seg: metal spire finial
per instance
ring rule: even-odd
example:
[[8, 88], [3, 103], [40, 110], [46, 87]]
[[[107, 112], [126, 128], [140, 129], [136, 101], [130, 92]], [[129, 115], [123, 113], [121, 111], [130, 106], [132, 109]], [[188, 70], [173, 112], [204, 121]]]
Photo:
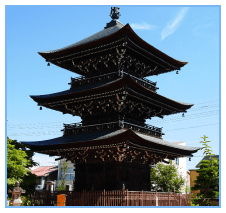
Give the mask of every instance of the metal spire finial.
[[119, 19], [119, 18], [121, 15], [119, 11], [120, 8], [118, 7], [111, 7], [111, 11], [110, 16], [113, 20], [115, 19]]
[[113, 19], [108, 23], [106, 25], [105, 29], [112, 27], [115, 27], [113, 26], [118, 25], [121, 29], [123, 26], [123, 24], [118, 20], [121, 15], [119, 11], [120, 8], [118, 7], [111, 7], [110, 17]]

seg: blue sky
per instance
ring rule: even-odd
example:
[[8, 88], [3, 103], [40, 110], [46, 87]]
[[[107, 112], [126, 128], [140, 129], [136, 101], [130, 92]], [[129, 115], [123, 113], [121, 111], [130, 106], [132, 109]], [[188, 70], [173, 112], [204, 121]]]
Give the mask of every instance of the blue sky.
[[[164, 135], [163, 139], [172, 142], [185, 141], [187, 146], [201, 146], [200, 141], [203, 135], [208, 136], [214, 154], [219, 154], [219, 96], [220, 60], [219, 51], [220, 45], [219, 34], [220, 8], [216, 6], [119, 6], [121, 14], [119, 21], [125, 25], [129, 23], [135, 32], [145, 41], [170, 56], [179, 60], [190, 62], [177, 75], [175, 71], [157, 76], [147, 78], [153, 81], [157, 81], [158, 93], [172, 99], [195, 104], [182, 118], [182, 114], [167, 116], [163, 119], [155, 118], [147, 121], [148, 124], [163, 128]], [[47, 63], [37, 52], [52, 50], [67, 46], [102, 30], [111, 19], [109, 15], [111, 6], [6, 6], [6, 94], [7, 136], [18, 141], [36, 141], [54, 138], [62, 135], [63, 123], [79, 122], [80, 118], [43, 108], [40, 112], [38, 105], [28, 96], [53, 93], [69, 89], [70, 78], [79, 76], [54, 65], [47, 67]], [[189, 162], [187, 159], [187, 170], [194, 169], [196, 164], [202, 159], [203, 153], [199, 150]], [[44, 165], [54, 162], [54, 159], [47, 156], [37, 154], [34, 159]]]

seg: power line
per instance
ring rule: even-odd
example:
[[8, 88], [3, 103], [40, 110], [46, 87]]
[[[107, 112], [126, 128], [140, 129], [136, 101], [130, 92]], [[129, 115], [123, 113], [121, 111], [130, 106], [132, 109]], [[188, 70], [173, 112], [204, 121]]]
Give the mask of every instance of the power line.
[[[12, 125], [8, 125], [8, 130], [15, 129], [36, 129], [53, 128], [58, 128], [62, 127], [62, 125], [42, 126], [38, 126], [35, 124], [45, 124], [60, 123], [62, 124], [64, 122], [76, 122], [76, 120], [72, 120], [74, 121], [70, 121], [52, 122], [44, 123], [28, 124]], [[186, 115], [190, 117], [188, 118], [182, 118], [178, 116], [179, 117], [172, 118], [167, 122], [167, 118], [166, 117], [164, 121], [152, 121], [155, 123], [166, 123], [177, 121], [186, 120], [193, 118], [195, 118], [206, 117], [206, 114], [208, 114], [207, 116], [211, 116], [214, 115], [219, 114], [219, 112], [214, 110], [212, 111], [210, 111], [198, 113], [188, 115]], [[198, 115], [198, 117], [194, 117], [197, 115]], [[25, 126], [27, 125], [28, 127]], [[201, 116], [202, 115], [204, 116]]]
[[213, 101], [205, 102], [196, 104], [194, 105], [199, 105], [207, 103], [217, 102], [218, 101], [219, 103], [219, 100], [217, 100]]
[[174, 131], [184, 129], [196, 128], [206, 126], [216, 125], [220, 123], [214, 123], [216, 124], [211, 124], [198, 126], [192, 127], [183, 128], [170, 130], [164, 130], [167, 131]]
[[219, 107], [219, 104], [212, 104], [214, 105], [209, 105], [200, 107], [192, 108], [188, 110], [189, 112], [194, 111], [198, 111], [199, 109], [203, 109], [210, 108]]
[[[62, 125], [54, 125], [48, 126], [48, 124], [60, 123], [66, 122], [70, 123], [72, 122], [76, 122], [76, 120], [72, 120], [74, 121], [59, 121], [42, 123], [28, 124], [12, 125], [8, 125], [8, 130], [21, 129], [34, 129], [57, 128], [61, 128], [64, 126]], [[158, 120], [150, 123], [155, 124], [162, 124], [175, 122], [186, 121], [191, 119], [195, 119], [204, 117], [211, 116], [219, 114], [219, 112], [214, 110], [213, 111], [209, 111], [198, 113], [191, 114], [187, 116], [185, 117], [187, 118], [179, 117], [172, 118], [167, 121], [167, 119], [166, 117], [164, 121], [162, 120]], [[60, 131], [49, 131], [47, 132], [34, 132], [16, 133], [12, 133], [8, 135], [10, 136], [36, 136], [53, 135], [57, 135], [59, 136]], [[193, 110], [193, 111], [197, 111], [197, 109], [210, 108], [212, 108], [216, 106], [218, 104], [213, 104], [213, 105], [198, 107]], [[201, 127], [203, 126], [197, 126], [195, 127], [183, 128], [171, 130], [167, 130], [170, 131], [174, 131], [184, 129], [194, 128]], [[37, 126], [37, 124], [47, 124], [46, 126]], [[216, 101], [204, 102], [205, 103], [209, 103], [218, 101], [217, 99]], [[217, 125], [215, 124], [209, 124], [212, 125]], [[205, 126], [210, 126], [208, 125], [202, 125]], [[27, 128], [26, 125], [29, 125]]]
[[[16, 133], [12, 133], [8, 135], [10, 136], [36, 136], [51, 135], [59, 135], [60, 132], [58, 131], [49, 131], [47, 132], [32, 132], [18, 133], [20, 134]], [[216, 124], [211, 124], [198, 126], [192, 127], [181, 128], [177, 129], [165, 130], [165, 132], [174, 131], [185, 129], [186, 129], [196, 128], [206, 126], [216, 125], [220, 123], [214, 123]], [[54, 133], [56, 134], [51, 134]]]
[[60, 123], [67, 122], [74, 122], [81, 121], [81, 118], [80, 120], [66, 121], [58, 121], [54, 122], [40, 123], [26, 124], [20, 124], [16, 125], [18, 124], [11, 125], [7, 125], [7, 126], [12, 127], [16, 126], [20, 126], [25, 125], [23, 126], [28, 125], [28, 126], [31, 125], [44, 124]]
[[[66, 122], [71, 123], [69, 122], [74, 122], [81, 121], [81, 119], [79, 118], [80, 120], [66, 121], [57, 121], [42, 123], [37, 123], [33, 124], [35, 123], [31, 124], [32, 123], [28, 124], [13, 124], [15, 125], [11, 124], [7, 125], [9, 127], [19, 126], [24, 125], [30, 125], [45, 124], [60, 123]], [[212, 101], [195, 104], [197, 105], [209, 103], [216, 102], [220, 100], [214, 100], [216, 101]], [[198, 109], [196, 108], [190, 110], [188, 111], [193, 111], [194, 109]], [[208, 107], [212, 106], [214, 105], [209, 105], [211, 106], [207, 106]], [[203, 106], [203, 107], [207, 107], [205, 106]], [[78, 117], [80, 116], [75, 116]], [[198, 108], [200, 108], [199, 106]]]
[[[176, 122], [185, 121], [192, 119], [195, 119], [205, 117], [216, 115], [219, 113], [214, 113], [212, 114], [207, 114], [209, 115], [204, 114], [203, 116], [199, 116], [184, 118], [180, 118], [172, 119], [168, 121], [160, 121], [148, 122], [153, 124], [155, 125], [157, 124], [158, 125], [163, 124]], [[38, 127], [40, 126], [32, 127], [20, 127], [10, 128], [6, 129], [8, 130], [20, 129], [18, 130], [26, 129], [38, 129], [55, 128], [63, 128], [63, 126], [62, 125], [58, 126], [60, 125], [56, 126], [42, 126]], [[57, 131], [47, 131], [50, 132], [59, 132]], [[35, 134], [35, 132], [31, 133], [34, 134]]]
[[218, 112], [213, 112], [212, 110], [212, 113], [206, 112], [207, 113], [197, 114], [191, 114], [195, 116], [188, 115], [190, 116], [186, 116], [186, 118], [182, 117], [171, 118], [167, 120], [162, 121], [164, 120], [162, 120], [150, 122], [148, 123], [157, 124], [162, 124], [176, 122], [182, 121], [186, 121], [191, 119], [195, 119], [205, 117], [216, 115], [220, 115], [219, 114]]

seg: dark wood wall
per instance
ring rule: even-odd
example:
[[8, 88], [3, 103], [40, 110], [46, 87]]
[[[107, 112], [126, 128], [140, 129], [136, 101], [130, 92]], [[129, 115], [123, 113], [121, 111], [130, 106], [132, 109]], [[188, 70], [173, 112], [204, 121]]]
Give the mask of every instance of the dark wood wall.
[[133, 191], [139, 191], [143, 190], [146, 191], [150, 191], [150, 167], [147, 165], [143, 165], [132, 163], [121, 163], [117, 162], [115, 163], [81, 164], [76, 164], [75, 179], [75, 183], [74, 188], [76, 191], [80, 191], [84, 189], [88, 190], [88, 191], [93, 189], [96, 190], [121, 190], [124, 184], [126, 189]]

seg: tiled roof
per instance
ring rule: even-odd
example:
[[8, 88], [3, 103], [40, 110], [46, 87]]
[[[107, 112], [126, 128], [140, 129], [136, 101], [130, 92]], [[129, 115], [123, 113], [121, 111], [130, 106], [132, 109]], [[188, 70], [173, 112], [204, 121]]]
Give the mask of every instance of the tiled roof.
[[103, 38], [115, 33], [123, 27], [123, 24], [119, 21], [117, 19], [117, 24], [115, 26], [108, 28], [102, 30], [97, 33], [94, 34], [82, 40], [75, 43], [62, 48], [50, 51], [40, 52], [41, 53], [53, 53], [62, 51], [68, 49], [78, 46], [86, 44]]
[[42, 95], [31, 95], [31, 98], [46, 98], [60, 96], [74, 93], [83, 91], [96, 88], [102, 86], [106, 85], [110, 82], [112, 83], [113, 81], [103, 81], [105, 82], [100, 82], [95, 84], [91, 84], [79, 87], [68, 89], [70, 90], [67, 90], [60, 92], [50, 94]]
[[32, 170], [31, 173], [36, 175], [37, 176], [47, 176], [51, 173], [57, 170], [58, 170], [58, 166], [43, 166], [39, 167], [35, 169]]
[[171, 99], [167, 97], [168, 99], [176, 102], [180, 104], [185, 105], [192, 106], [194, 104], [182, 102], [181, 101], [177, 101], [173, 99]]
[[[208, 156], [207, 156], [203, 157], [203, 158], [196, 166], [196, 168], [199, 168], [199, 164], [200, 165], [202, 160], [209, 160], [211, 158]], [[214, 155], [210, 157], [217, 158], [219, 159], [219, 155]]]
[[178, 144], [175, 142], [169, 142], [162, 139], [160, 139], [153, 137], [140, 133], [136, 133], [138, 136], [146, 140], [156, 143], [170, 147], [177, 148], [184, 150], [192, 151], [202, 148], [200, 147], [194, 147], [186, 146]]
[[119, 129], [121, 130], [112, 130], [100, 132], [92, 132], [90, 133], [73, 135], [63, 136], [56, 138], [42, 141], [32, 142], [22, 142], [23, 144], [39, 146], [42, 145], [49, 145], [64, 144], [78, 142], [94, 140], [103, 139], [109, 138], [117, 135], [127, 130]]
[[[120, 130], [115, 130], [99, 132], [95, 132], [83, 134], [72, 135], [64, 136], [53, 139], [43, 141], [35, 142], [22, 142], [23, 144], [39, 146], [40, 145], [49, 145], [64, 144], [80, 142], [84, 142], [92, 140], [98, 140], [110, 138], [121, 134], [127, 131], [129, 131], [125, 129], [118, 129]], [[201, 148], [199, 147], [194, 147], [179, 145], [178, 144], [169, 142], [162, 139], [160, 139], [147, 135], [133, 131], [139, 137], [151, 142], [169, 147], [190, 151], [195, 151], [199, 149]]]

